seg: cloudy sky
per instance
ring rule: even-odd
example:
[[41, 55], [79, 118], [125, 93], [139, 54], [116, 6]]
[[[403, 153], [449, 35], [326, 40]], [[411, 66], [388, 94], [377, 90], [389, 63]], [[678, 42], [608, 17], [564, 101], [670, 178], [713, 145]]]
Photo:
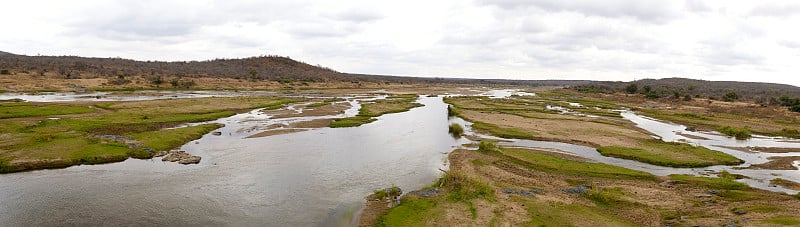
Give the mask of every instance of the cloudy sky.
[[0, 17], [0, 51], [29, 55], [72, 55], [174, 61], [245, 57], [263, 55], [280, 55], [333, 68], [343, 72], [413, 76], [523, 79], [559, 79], [628, 80], [648, 78], [683, 77], [711, 80], [763, 81], [800, 85], [800, 4], [793, 1], [663, 0], [578, 0], [574, 1], [510, 0], [477, 0], [333, 1], [214, 1], [200, 0], [178, 1], [151, 0], [137, 1], [48, 1], [29, 0], [3, 2]]

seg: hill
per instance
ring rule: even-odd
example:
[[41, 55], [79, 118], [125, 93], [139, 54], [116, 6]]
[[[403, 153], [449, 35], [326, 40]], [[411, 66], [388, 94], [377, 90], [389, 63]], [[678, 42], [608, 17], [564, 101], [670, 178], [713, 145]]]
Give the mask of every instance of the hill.
[[668, 98], [677, 96], [682, 97], [688, 96], [693, 97], [701, 97], [715, 99], [721, 99], [727, 94], [733, 92], [742, 100], [749, 100], [762, 103], [767, 102], [771, 99], [783, 96], [796, 97], [800, 97], [800, 87], [783, 84], [751, 82], [723, 81], [711, 81], [681, 78], [667, 78], [663, 79], [647, 79], [628, 82], [618, 82], [596, 81], [587, 84], [575, 86], [575, 89], [586, 91], [601, 92], [624, 92], [628, 86], [634, 85], [637, 89], [634, 93], [647, 93], [646, 88], [649, 88], [651, 95], [655, 98]]

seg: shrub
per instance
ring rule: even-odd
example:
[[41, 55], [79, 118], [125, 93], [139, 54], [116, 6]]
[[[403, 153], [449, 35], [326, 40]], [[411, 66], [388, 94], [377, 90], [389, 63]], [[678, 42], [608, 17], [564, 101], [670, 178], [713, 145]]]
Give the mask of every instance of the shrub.
[[738, 128], [729, 126], [725, 126], [723, 127], [719, 127], [717, 130], [721, 133], [725, 134], [725, 135], [734, 137], [738, 140], [743, 140], [748, 139], [752, 136], [749, 127], [746, 126], [742, 128]]
[[455, 137], [460, 137], [463, 133], [464, 129], [463, 128], [460, 124], [456, 123], [453, 123], [449, 125], [449, 133], [450, 133]]
[[5, 75], [10, 75], [10, 71], [6, 69], [2, 69], [4, 70], [0, 70], [0, 74]]
[[485, 152], [487, 152], [498, 151], [499, 149], [495, 142], [482, 140], [481, 142], [480, 140], [478, 151]]

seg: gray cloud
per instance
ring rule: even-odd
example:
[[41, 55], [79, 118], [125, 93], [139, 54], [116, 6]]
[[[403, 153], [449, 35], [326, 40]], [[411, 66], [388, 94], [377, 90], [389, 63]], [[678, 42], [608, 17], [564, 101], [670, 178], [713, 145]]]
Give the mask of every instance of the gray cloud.
[[669, 1], [651, 1], [629, 0], [596, 1], [588, 0], [564, 1], [533, 0], [478, 0], [479, 4], [491, 5], [508, 10], [523, 10], [534, 7], [550, 12], [572, 12], [590, 16], [595, 16], [613, 18], [632, 18], [639, 21], [654, 23], [665, 23], [674, 19], [679, 16], [676, 7]]

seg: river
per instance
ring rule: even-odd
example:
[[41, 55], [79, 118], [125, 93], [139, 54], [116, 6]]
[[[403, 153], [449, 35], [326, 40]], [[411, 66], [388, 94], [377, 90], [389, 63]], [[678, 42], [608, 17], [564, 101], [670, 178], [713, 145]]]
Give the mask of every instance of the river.
[[[356, 115], [360, 101], [370, 97], [352, 97], [347, 100], [353, 106], [344, 113], [334, 116], [274, 119], [258, 110], [213, 121], [227, 125], [219, 130], [221, 136], [207, 135], [180, 148], [204, 158], [200, 164], [186, 166], [162, 162], [158, 159], [146, 160], [131, 159], [118, 163], [76, 166], [63, 169], [43, 170], [0, 175], [0, 223], [6, 226], [77, 225], [146, 225], [346, 226], [354, 223], [353, 217], [363, 205], [363, 198], [374, 190], [396, 185], [407, 191], [427, 186], [440, 176], [440, 169], [447, 169], [447, 153], [470, 141], [452, 138], [447, 132], [448, 123], [455, 122], [465, 125], [467, 134], [491, 138], [471, 131], [469, 122], [447, 117], [446, 106], [441, 97], [420, 97], [419, 102], [426, 105], [406, 112], [381, 116], [378, 121], [355, 128], [323, 128], [288, 134], [256, 138], [245, 138], [274, 123], [310, 120], [327, 117], [343, 117]], [[739, 169], [728, 166], [715, 166], [704, 168], [674, 168], [657, 166], [630, 160], [602, 156], [594, 148], [564, 143], [527, 140], [508, 140], [501, 145], [545, 148], [577, 155], [590, 160], [644, 171], [661, 176], [679, 173], [701, 175], [724, 170], [751, 177], [740, 181], [761, 189], [793, 193], [797, 191], [767, 185], [769, 180], [778, 177], [800, 182], [800, 170], [759, 170]], [[800, 143], [776, 138], [758, 137], [745, 141], [738, 141], [713, 133], [689, 132], [682, 126], [623, 112], [623, 117], [667, 141], [683, 141], [725, 152], [747, 161], [738, 168], [765, 162], [769, 156], [799, 155], [795, 153], [781, 154], [753, 153], [726, 149], [718, 146], [800, 147]], [[501, 99], [515, 93], [503, 91], [489, 94]], [[710, 140], [700, 140], [679, 136], [686, 134], [705, 137]]]

